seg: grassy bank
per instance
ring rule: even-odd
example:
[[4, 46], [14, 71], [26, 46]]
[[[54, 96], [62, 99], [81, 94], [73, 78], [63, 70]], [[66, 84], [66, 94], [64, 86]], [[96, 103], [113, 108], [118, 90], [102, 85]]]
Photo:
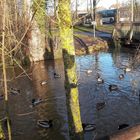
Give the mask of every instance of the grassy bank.
[[112, 34], [114, 27], [115, 26], [111, 24], [108, 24], [104, 25], [100, 25], [96, 26], [96, 30], [108, 33], [111, 33]]
[[[113, 29], [114, 29], [114, 25], [108, 24], [104, 25], [100, 25], [96, 26], [96, 30], [99, 31], [100, 31], [108, 33], [112, 33]], [[82, 26], [75, 26], [74, 29], [74, 31], [81, 31], [88, 32], [92, 32], [93, 30], [92, 26], [88, 27]]]

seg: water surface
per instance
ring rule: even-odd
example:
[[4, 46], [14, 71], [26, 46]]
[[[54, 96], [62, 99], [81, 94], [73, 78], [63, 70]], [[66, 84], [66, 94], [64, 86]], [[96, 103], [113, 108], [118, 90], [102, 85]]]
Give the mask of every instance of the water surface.
[[[139, 102], [140, 74], [139, 65], [136, 67], [133, 66], [133, 57], [135, 53], [135, 50], [128, 49], [124, 48], [123, 49], [118, 48], [112, 49], [107, 52], [97, 53], [92, 55], [80, 56], [76, 57], [77, 69], [77, 74], [80, 85], [78, 86], [79, 90], [79, 95], [81, 111], [82, 122], [87, 123], [96, 123], [96, 130], [92, 132], [85, 133], [85, 140], [92, 140], [94, 136], [97, 138], [116, 132], [119, 124], [126, 123], [130, 125], [130, 126], [140, 122], [140, 100]], [[24, 74], [20, 74], [23, 72], [18, 68], [13, 69], [11, 68], [7, 69], [9, 82], [8, 83], [9, 89], [11, 87], [19, 89], [21, 91], [19, 95], [9, 95], [10, 105], [10, 113], [12, 124], [12, 128], [13, 140], [69, 140], [68, 135], [68, 128], [67, 113], [65, 97], [64, 82], [64, 77], [63, 64], [62, 59], [54, 62], [52, 61], [36, 63], [29, 69], [31, 80]], [[37, 120], [53, 119], [53, 127], [49, 129], [43, 129], [37, 125]], [[34, 107], [31, 106], [31, 102], [33, 98], [37, 99], [40, 98], [45, 100], [44, 102]], [[118, 86], [118, 90], [110, 92], [108, 88], [110, 84], [114, 84]], [[100, 110], [96, 110], [96, 104], [101, 102], [105, 102], [105, 107]], [[97, 84], [97, 76], [99, 73], [104, 80], [104, 84]], [[0, 104], [0, 117], [3, 118], [4, 117], [3, 106], [3, 102], [1, 99]], [[54, 72], [61, 74], [61, 79], [55, 79], [53, 75]], [[123, 69], [127, 67], [131, 67], [132, 71], [125, 73]], [[45, 85], [41, 86], [40, 82], [46, 80], [49, 82]], [[120, 80], [119, 78], [119, 74], [124, 74], [124, 79]], [[91, 74], [87, 74], [87, 70], [92, 70]]]

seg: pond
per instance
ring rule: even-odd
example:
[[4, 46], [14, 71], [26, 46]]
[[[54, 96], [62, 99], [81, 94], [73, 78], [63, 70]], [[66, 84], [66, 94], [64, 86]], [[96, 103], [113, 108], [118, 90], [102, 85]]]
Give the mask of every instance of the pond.
[[[85, 140], [93, 140], [94, 137], [99, 138], [103, 136], [111, 134], [118, 131], [118, 126], [121, 124], [129, 124], [129, 126], [133, 125], [140, 122], [140, 101], [139, 97], [140, 91], [140, 72], [139, 65], [135, 66], [133, 58], [134, 58], [135, 50], [128, 48], [121, 48], [119, 47], [110, 49], [108, 52], [103, 52], [90, 55], [80, 56], [76, 57], [77, 69], [77, 74], [79, 83], [79, 95], [81, 111], [82, 123], [92, 123], [96, 124], [96, 128], [93, 132], [89, 132], [85, 133]], [[9, 94], [10, 114], [11, 120], [12, 132], [13, 140], [69, 140], [68, 135], [68, 126], [66, 105], [65, 96], [64, 83], [63, 60], [58, 60], [56, 61], [51, 61], [36, 63], [28, 69], [31, 80], [18, 68], [11, 68], [7, 69], [8, 77], [8, 85], [9, 89], [14, 88], [20, 89], [20, 93], [15, 95], [16, 94]], [[37, 120], [44, 120], [46, 119], [53, 120], [53, 127], [49, 129], [44, 129], [37, 125]], [[2, 99], [0, 102], [0, 118], [2, 119], [4, 116], [4, 102]], [[35, 106], [32, 106], [32, 99], [43, 99], [43, 102]], [[113, 91], [109, 91], [109, 85], [117, 85], [118, 89]], [[100, 75], [104, 81], [101, 85], [97, 83], [97, 76]], [[54, 78], [54, 71], [60, 74], [62, 78]], [[103, 107], [99, 109], [97, 107], [97, 103], [104, 103]], [[128, 72], [125, 72], [124, 69], [128, 67], [132, 69]], [[47, 81], [47, 84], [41, 85], [41, 81]], [[120, 80], [119, 76], [122, 73], [124, 77]], [[86, 72], [90, 69], [90, 73]], [[1, 82], [0, 84], [1, 88], [2, 86]], [[4, 128], [4, 122], [3, 125]]]

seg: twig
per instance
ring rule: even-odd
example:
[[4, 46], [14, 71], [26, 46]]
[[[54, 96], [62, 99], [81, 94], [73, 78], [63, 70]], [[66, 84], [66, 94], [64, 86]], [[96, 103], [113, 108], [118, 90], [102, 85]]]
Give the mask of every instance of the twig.
[[23, 116], [30, 115], [36, 112], [34, 111], [25, 113], [19, 114], [16, 115], [18, 116]]

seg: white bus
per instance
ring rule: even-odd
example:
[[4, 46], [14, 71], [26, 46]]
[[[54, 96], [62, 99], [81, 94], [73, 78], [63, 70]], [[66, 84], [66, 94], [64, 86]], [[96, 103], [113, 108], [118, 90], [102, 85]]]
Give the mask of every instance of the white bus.
[[117, 9], [112, 9], [110, 10], [104, 10], [97, 12], [100, 14], [101, 18], [101, 23], [114, 23], [116, 19]]

